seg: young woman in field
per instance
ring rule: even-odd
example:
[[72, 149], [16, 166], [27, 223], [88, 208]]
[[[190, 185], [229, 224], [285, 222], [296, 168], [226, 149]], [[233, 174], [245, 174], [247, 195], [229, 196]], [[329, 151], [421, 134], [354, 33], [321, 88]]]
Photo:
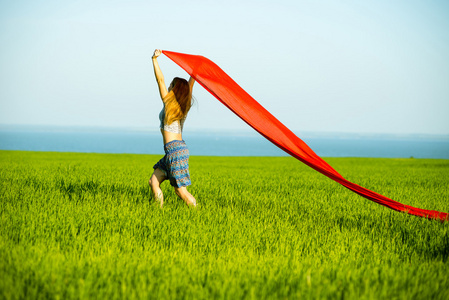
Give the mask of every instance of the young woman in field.
[[154, 171], [149, 181], [155, 200], [163, 206], [163, 194], [160, 186], [163, 181], [167, 179], [174, 188], [176, 194], [189, 206], [196, 206], [196, 199], [188, 192], [186, 187], [191, 185], [189, 170], [189, 152], [186, 144], [182, 138], [182, 132], [183, 126], [192, 103], [192, 89], [195, 81], [191, 76], [189, 82], [183, 78], [175, 77], [167, 90], [162, 72], [157, 61], [157, 57], [161, 55], [162, 51], [157, 49], [154, 52], [152, 59], [154, 71], [163, 105], [163, 108], [159, 115], [160, 123], [160, 129], [163, 137], [165, 156], [153, 166]]

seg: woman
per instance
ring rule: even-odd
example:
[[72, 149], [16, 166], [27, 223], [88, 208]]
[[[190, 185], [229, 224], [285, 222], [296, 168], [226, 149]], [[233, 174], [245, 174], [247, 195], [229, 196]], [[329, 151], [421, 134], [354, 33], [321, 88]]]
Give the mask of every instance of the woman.
[[165, 156], [157, 163], [153, 167], [154, 171], [149, 181], [155, 200], [159, 202], [162, 208], [163, 202], [163, 194], [160, 185], [164, 180], [168, 179], [175, 190], [175, 192], [188, 206], [196, 206], [196, 199], [188, 192], [186, 187], [191, 185], [188, 162], [189, 160], [189, 154], [188, 149], [182, 137], [182, 131], [184, 122], [192, 103], [192, 89], [195, 81], [191, 76], [189, 81], [178, 77], [174, 78], [167, 90], [162, 72], [157, 62], [157, 58], [162, 52], [158, 49], [154, 51], [152, 59], [155, 75], [158, 84], [160, 95], [164, 105], [162, 110], [159, 115], [161, 132], [163, 137]]

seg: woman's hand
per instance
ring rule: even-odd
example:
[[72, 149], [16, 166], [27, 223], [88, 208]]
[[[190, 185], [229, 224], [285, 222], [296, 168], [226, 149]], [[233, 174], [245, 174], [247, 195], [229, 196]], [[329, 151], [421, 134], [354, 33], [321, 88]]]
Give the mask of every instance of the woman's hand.
[[151, 57], [154, 59], [161, 55], [162, 53], [162, 51], [160, 49], [156, 49], [154, 52], [153, 56]]
[[158, 63], [157, 58], [159, 56], [163, 53], [160, 49], [156, 49], [152, 57], [152, 61], [156, 80], [158, 84], [160, 95], [162, 100], [164, 99], [168, 92], [166, 87], [165, 84], [164, 77]]

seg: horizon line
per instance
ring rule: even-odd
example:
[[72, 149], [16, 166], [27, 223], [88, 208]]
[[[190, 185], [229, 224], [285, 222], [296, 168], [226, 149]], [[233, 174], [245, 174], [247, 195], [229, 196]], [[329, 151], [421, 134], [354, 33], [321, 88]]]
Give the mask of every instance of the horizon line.
[[[159, 128], [155, 128], [154, 126], [124, 126], [102, 125], [69, 125], [47, 124], [22, 124], [0, 123], [0, 130], [17, 130], [24, 129], [32, 131], [40, 131], [44, 130], [57, 131], [74, 130], [81, 131], [94, 130], [102, 132], [105, 131], [118, 131], [143, 132], [160, 133]], [[308, 137], [390, 137], [405, 138], [403, 137], [426, 138], [436, 138], [449, 139], [449, 133], [421, 133], [379, 132], [359, 132], [337, 131], [303, 130], [289, 129], [295, 134]], [[209, 128], [191, 127], [184, 134], [195, 133], [193, 134], [201, 133], [208, 134], [217, 133], [221, 134], [228, 133], [238, 133], [260, 135], [259, 133], [250, 127], [246, 128]]]

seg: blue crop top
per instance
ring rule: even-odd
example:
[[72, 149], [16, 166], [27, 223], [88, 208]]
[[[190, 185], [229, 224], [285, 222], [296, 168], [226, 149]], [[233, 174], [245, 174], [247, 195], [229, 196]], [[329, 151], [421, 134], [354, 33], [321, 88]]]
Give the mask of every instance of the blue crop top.
[[160, 123], [160, 129], [162, 129], [169, 132], [180, 134], [182, 133], [184, 123], [186, 119], [186, 115], [183, 119], [179, 120], [177, 120], [170, 124], [164, 124], [165, 114], [165, 106], [164, 106], [159, 115]]

